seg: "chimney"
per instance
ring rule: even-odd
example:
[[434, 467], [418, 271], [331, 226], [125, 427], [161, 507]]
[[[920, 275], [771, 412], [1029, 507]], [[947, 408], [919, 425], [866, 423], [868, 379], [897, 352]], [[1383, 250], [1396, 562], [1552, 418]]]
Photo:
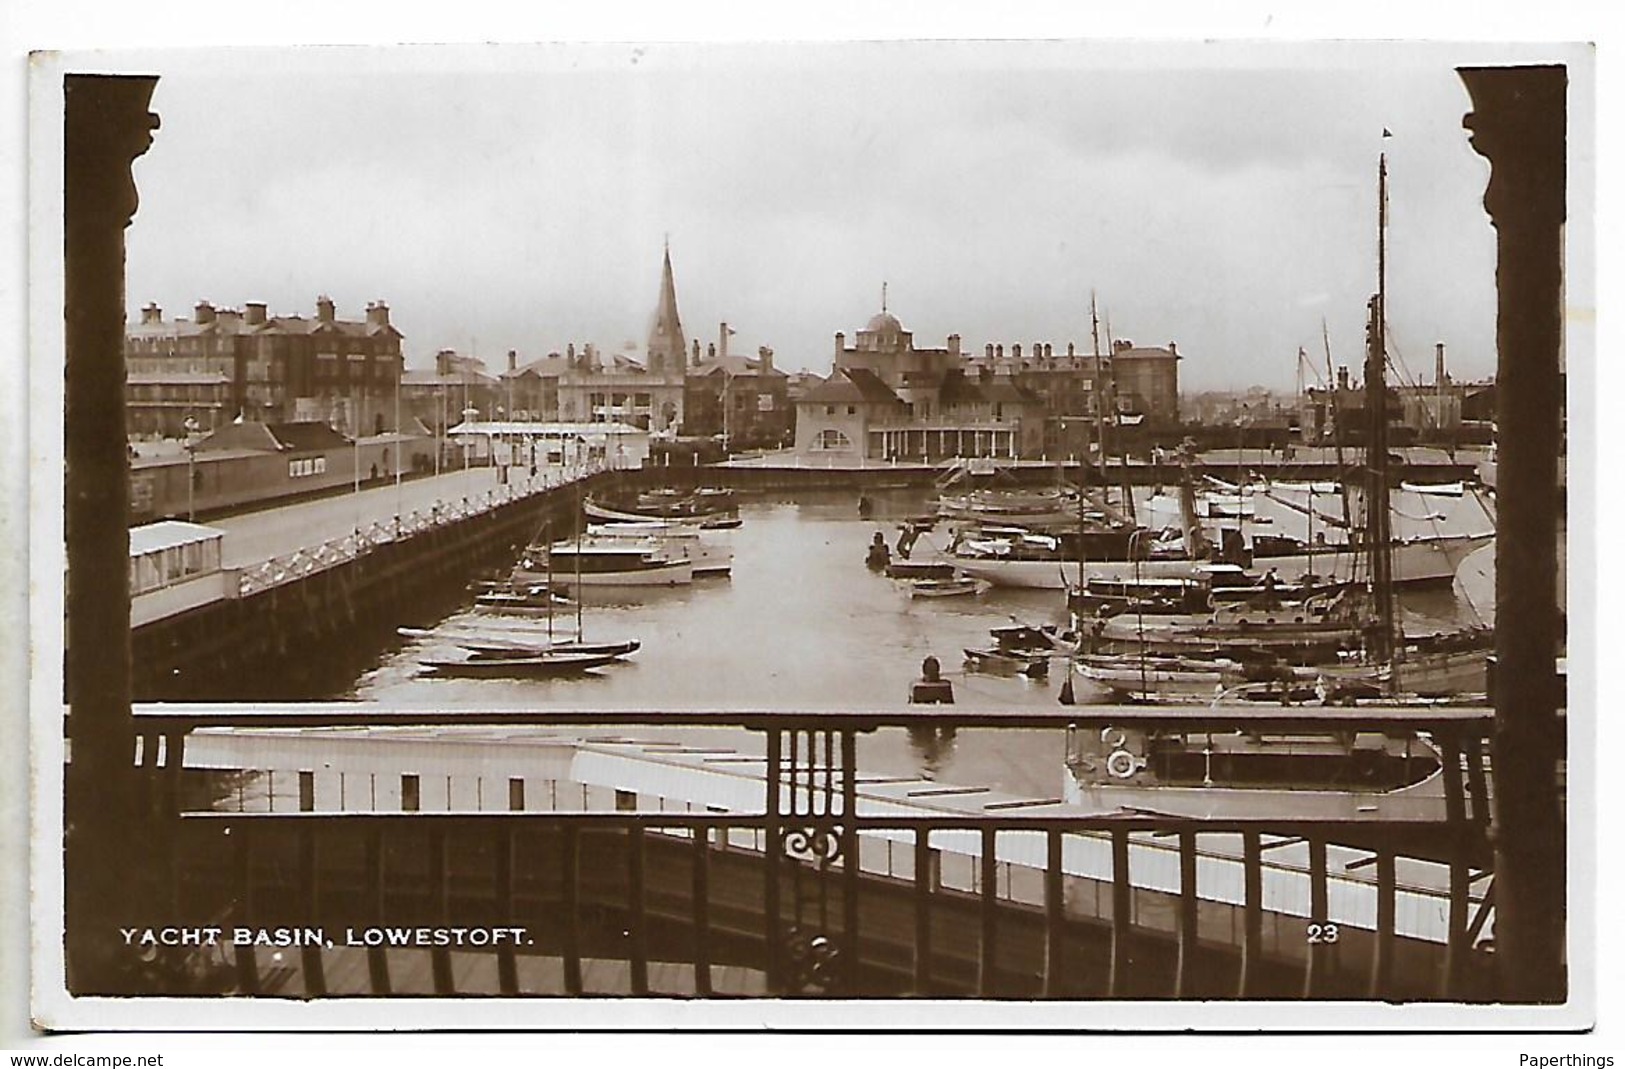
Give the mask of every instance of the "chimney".
[[1176, 344], [1170, 340], [1167, 347], [1170, 356], [1178, 358], [1178, 354]]
[[199, 301], [194, 308], [194, 319], [200, 325], [206, 325], [215, 321], [215, 310], [209, 301]]
[[770, 347], [764, 346], [760, 346], [758, 352], [760, 365], [759, 370], [762, 375], [768, 375], [774, 370], [773, 363], [773, 351]]
[[701, 362], [701, 348], [699, 339], [695, 338], [692, 343], [692, 362], [694, 366], [698, 366]]
[[1003, 359], [1004, 355], [1004, 348], [1002, 344], [997, 344], [995, 347], [995, 354], [997, 359]]
[[835, 353], [838, 358], [845, 352], [845, 343], [844, 345], [845, 336], [843, 332], [838, 332], [834, 335], [835, 341]]
[[1020, 343], [1016, 343], [1012, 345], [1012, 350], [1011, 354], [1013, 360], [1018, 361], [1021, 359], [1022, 351], [1022, 347]]
[[331, 298], [325, 295], [321, 295], [316, 300], [317, 317], [320, 322], [331, 323], [335, 321], [335, 306]]
[[265, 302], [255, 301], [245, 302], [246, 320], [247, 324], [253, 326], [264, 325], [267, 321], [267, 306]]
[[719, 323], [720, 355], [724, 360], [727, 356], [728, 337], [730, 332], [726, 321]]
[[994, 357], [994, 347], [992, 343], [986, 343], [984, 351], [985, 360], [991, 361]]
[[1349, 387], [1349, 368], [1346, 366], [1339, 366], [1337, 370], [1337, 388], [1341, 391], [1346, 391]]
[[448, 348], [437, 351], [435, 359], [436, 374], [440, 376], [446, 376], [452, 373], [452, 364], [456, 353]]
[[717, 347], [715, 342], [707, 344], [707, 353], [709, 358], [715, 359], [717, 354]]
[[382, 299], [368, 304], [367, 309], [367, 322], [370, 327], [389, 327], [389, 308]]
[[1068, 342], [1067, 346], [1066, 355], [1070, 358], [1075, 358], [1076, 356], [1075, 342]]
[[961, 335], [954, 333], [948, 336], [947, 341], [947, 347], [950, 354], [956, 357], [960, 355], [961, 351]]
[[1120, 352], [1132, 349], [1133, 345], [1132, 341], [1125, 339], [1118, 339], [1113, 344], [1113, 352]]
[[141, 321], [142, 325], [156, 324], [161, 322], [162, 316], [161, 308], [154, 302], [150, 302], [141, 309]]
[[510, 349], [507, 354], [507, 366], [510, 373], [515, 372], [517, 368], [517, 351]]
[[1445, 345], [1442, 341], [1435, 345], [1435, 385], [1442, 386], [1448, 382], [1446, 368]]
[[579, 364], [575, 347], [573, 341], [567, 344], [566, 356], [567, 364], [572, 370], [579, 368]]

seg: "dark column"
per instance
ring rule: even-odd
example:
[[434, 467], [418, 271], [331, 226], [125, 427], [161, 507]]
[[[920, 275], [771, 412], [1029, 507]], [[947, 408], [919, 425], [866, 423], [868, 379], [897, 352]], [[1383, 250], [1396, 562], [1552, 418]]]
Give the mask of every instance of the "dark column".
[[1561, 450], [1562, 232], [1566, 210], [1566, 69], [1558, 66], [1459, 69], [1474, 106], [1465, 121], [1475, 150], [1493, 165], [1484, 203], [1497, 232], [1498, 466], [1497, 597], [1493, 831], [1497, 901], [1496, 938], [1503, 997], [1511, 1001], [1562, 1001], [1566, 992], [1564, 942], [1566, 914], [1565, 830], [1556, 768], [1563, 754], [1554, 666], [1561, 638], [1556, 591], [1559, 454]]
[[67, 592], [67, 652], [65, 664], [70, 754], [65, 797], [65, 915], [69, 989], [77, 994], [114, 993], [139, 987], [139, 979], [127, 969], [116, 927], [140, 907], [131, 880], [153, 853], [143, 849], [130, 704], [130, 601], [128, 585], [128, 478], [124, 403], [125, 231], [139, 203], [130, 164], [148, 149], [158, 120], [147, 109], [157, 78], [69, 75], [65, 77], [65, 165], [64, 172], [66, 332], [65, 417]]

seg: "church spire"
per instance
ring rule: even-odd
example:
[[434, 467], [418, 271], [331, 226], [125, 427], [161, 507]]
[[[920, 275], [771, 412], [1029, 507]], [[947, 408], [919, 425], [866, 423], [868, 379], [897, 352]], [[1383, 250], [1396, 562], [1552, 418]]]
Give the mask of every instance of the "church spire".
[[685, 359], [686, 343], [678, 311], [668, 239], [665, 244], [660, 294], [648, 345], [648, 368], [651, 373], [664, 375], [683, 368]]

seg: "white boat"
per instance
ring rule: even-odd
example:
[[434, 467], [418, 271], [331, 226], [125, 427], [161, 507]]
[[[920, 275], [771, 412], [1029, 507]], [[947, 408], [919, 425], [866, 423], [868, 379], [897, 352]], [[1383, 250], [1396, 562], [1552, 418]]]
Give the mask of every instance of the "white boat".
[[[1452, 582], [1461, 563], [1473, 552], [1493, 542], [1494, 533], [1413, 538], [1393, 543], [1394, 582], [1399, 585]], [[987, 580], [997, 586], [1042, 589], [1060, 589], [1079, 585], [1079, 564], [1075, 561], [1036, 561], [1000, 559], [996, 557], [955, 557], [954, 564], [963, 573]], [[1254, 556], [1254, 568], [1272, 568], [1288, 580], [1312, 573], [1333, 584], [1355, 580], [1357, 554], [1319, 550], [1313, 553], [1295, 553], [1276, 556]], [[1087, 561], [1082, 567], [1083, 578], [1122, 583], [1155, 578], [1188, 578], [1198, 575], [1205, 562], [1176, 559], [1155, 559], [1142, 561]]]
[[912, 598], [935, 598], [957, 596], [975, 596], [986, 592], [992, 586], [984, 580], [979, 580], [964, 576], [958, 576], [950, 578], [924, 578], [900, 581], [906, 586], [908, 595]]
[[641, 541], [658, 546], [663, 545], [675, 551], [669, 555], [684, 557], [692, 562], [694, 577], [729, 575], [734, 554], [728, 547], [711, 542], [697, 525], [662, 521], [645, 521], [610, 524], [593, 524], [588, 527], [589, 540], [629, 543]]
[[613, 544], [583, 541], [556, 544], [552, 548], [552, 574], [555, 585], [568, 589], [578, 586], [673, 586], [693, 583], [694, 563], [686, 558], [670, 556], [662, 549], [643, 544]]

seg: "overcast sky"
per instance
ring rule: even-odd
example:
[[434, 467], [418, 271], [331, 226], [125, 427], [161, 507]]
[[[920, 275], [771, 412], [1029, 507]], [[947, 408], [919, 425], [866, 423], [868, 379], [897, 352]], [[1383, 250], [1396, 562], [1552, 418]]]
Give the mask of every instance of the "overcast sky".
[[[182, 316], [201, 298], [223, 306], [263, 299], [274, 313], [312, 313], [318, 292], [333, 296], [343, 317], [360, 318], [369, 299], [387, 299], [414, 367], [445, 346], [476, 353], [495, 366], [511, 348], [527, 359], [590, 340], [608, 349], [646, 338], [668, 234], [685, 331], [709, 343], [724, 320], [735, 327], [734, 351], [773, 346], [779, 366], [828, 372], [835, 331], [856, 332], [879, 308], [885, 281], [891, 308], [921, 345], [1048, 342], [1088, 351], [1090, 290], [1116, 337], [1180, 348], [1186, 390], [1292, 384], [1300, 345], [1323, 368], [1322, 319], [1337, 363], [1359, 367], [1364, 301], [1375, 288], [1377, 155], [1386, 148], [1390, 165], [1389, 306], [1394, 348], [1418, 379], [1431, 380], [1433, 343], [1445, 341], [1457, 377], [1485, 377], [1494, 369], [1494, 233], [1480, 205], [1489, 165], [1472, 151], [1460, 121], [1470, 105], [1454, 65], [1559, 53], [1411, 45], [879, 44], [271, 50], [144, 55], [122, 64], [162, 75], [154, 101], [163, 126], [136, 170], [143, 202], [127, 238], [129, 315], [151, 300]], [[1589, 257], [1590, 228], [1572, 225], [1569, 252]]]

